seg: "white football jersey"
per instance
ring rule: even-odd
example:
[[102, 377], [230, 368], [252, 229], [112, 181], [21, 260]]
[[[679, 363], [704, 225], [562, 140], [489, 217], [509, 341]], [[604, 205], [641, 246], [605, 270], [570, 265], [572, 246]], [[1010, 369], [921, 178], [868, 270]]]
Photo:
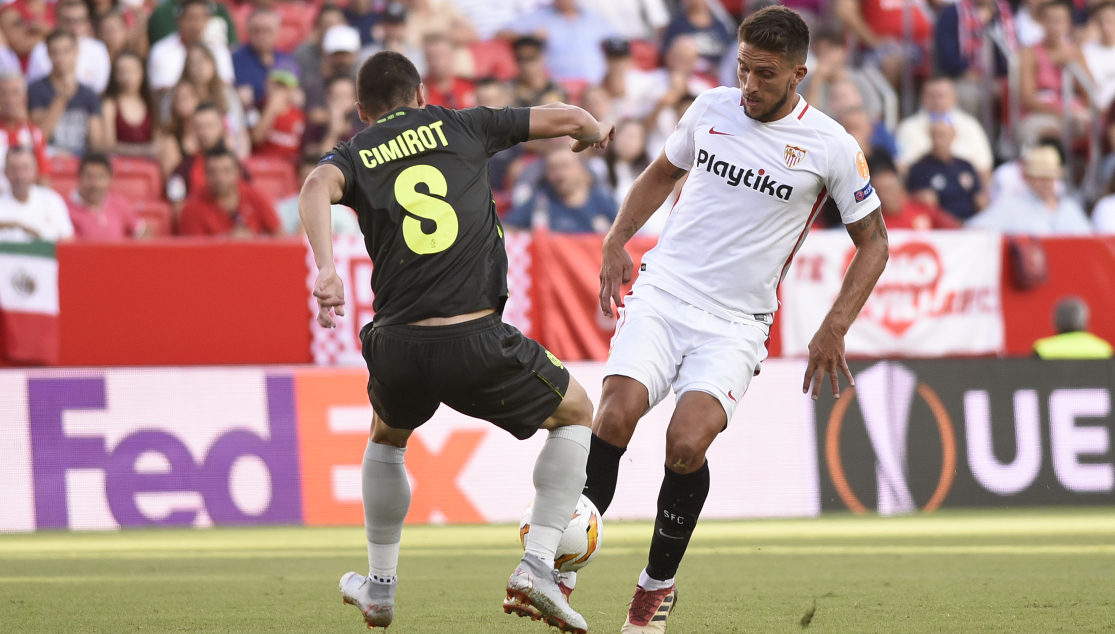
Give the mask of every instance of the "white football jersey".
[[690, 172], [656, 247], [645, 254], [638, 284], [651, 284], [709, 312], [734, 321], [753, 319], [753, 315], [772, 313], [777, 310], [777, 287], [828, 195], [834, 198], [846, 225], [862, 219], [881, 205], [872, 187], [865, 158], [856, 141], [840, 125], [801, 98], [791, 113], [778, 121], [763, 124], [745, 115], [739, 88], [720, 87], [702, 93], [690, 107], [666, 143], [665, 154], [671, 163]]

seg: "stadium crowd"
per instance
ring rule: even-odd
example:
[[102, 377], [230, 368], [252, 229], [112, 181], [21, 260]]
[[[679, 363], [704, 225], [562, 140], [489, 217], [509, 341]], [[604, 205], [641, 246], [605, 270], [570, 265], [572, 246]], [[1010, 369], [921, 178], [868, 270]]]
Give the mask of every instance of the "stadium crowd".
[[[336, 143], [349, 139], [364, 127], [355, 110], [356, 72], [362, 61], [379, 50], [397, 50], [413, 60], [424, 79], [427, 103], [454, 108], [571, 102], [618, 124], [617, 141], [605, 151], [573, 154], [563, 142], [532, 141], [501, 152], [491, 162], [490, 175], [499, 211], [508, 227], [574, 232], [606, 232], [633, 180], [661, 150], [673, 127], [698, 94], [717, 85], [736, 85], [736, 24], [769, 0], [402, 0], [322, 0], [255, 0], [221, 3], [204, 0], [11, 0], [0, 5], [0, 240], [116, 239], [160, 235], [282, 235], [300, 232], [296, 196], [302, 179]], [[1110, 0], [832, 0], [784, 0], [813, 26], [808, 76], [799, 91], [809, 103], [835, 119], [860, 141], [889, 225], [896, 228], [951, 229], [972, 226], [1033, 235], [1115, 233], [1115, 3]], [[342, 235], [360, 232], [352, 210], [336, 206], [333, 229]], [[664, 224], [678, 189], [642, 231], [654, 236]], [[835, 209], [817, 218], [821, 227], [840, 221]]]

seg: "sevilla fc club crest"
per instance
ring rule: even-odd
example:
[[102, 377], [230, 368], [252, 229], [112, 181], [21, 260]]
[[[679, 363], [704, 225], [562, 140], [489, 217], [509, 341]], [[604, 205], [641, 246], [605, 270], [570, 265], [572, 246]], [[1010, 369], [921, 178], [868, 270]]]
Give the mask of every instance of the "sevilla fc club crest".
[[786, 145], [784, 155], [785, 164], [791, 169], [801, 162], [806, 154], [806, 150], [790, 145]]

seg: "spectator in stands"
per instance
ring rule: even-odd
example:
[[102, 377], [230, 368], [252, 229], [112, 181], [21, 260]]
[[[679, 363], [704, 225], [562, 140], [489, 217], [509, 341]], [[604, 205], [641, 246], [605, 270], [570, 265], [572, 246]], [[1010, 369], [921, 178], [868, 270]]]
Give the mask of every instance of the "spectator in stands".
[[430, 34], [424, 44], [424, 51], [427, 68], [427, 72], [422, 81], [425, 87], [427, 104], [455, 109], [468, 108], [476, 105], [475, 89], [472, 82], [455, 75], [453, 68], [453, 49], [448, 37], [443, 34]]
[[607, 21], [579, 4], [578, 0], [554, 0], [552, 4], [545, 5], [504, 26], [503, 35], [510, 38], [520, 35], [532, 35], [545, 42], [545, 57], [546, 67], [551, 77], [560, 83], [596, 84], [604, 77], [605, 65], [601, 45], [604, 40], [616, 34]]
[[670, 14], [664, 0], [610, 0], [606, 2], [594, 3], [594, 8], [611, 26], [619, 37], [629, 40], [658, 41], [670, 19]]
[[655, 103], [653, 109], [642, 119], [648, 130], [648, 152], [653, 156], [657, 156], [675, 127], [688, 103], [685, 103], [688, 96], [697, 95], [713, 87], [713, 83], [696, 70], [700, 59], [699, 51], [695, 38], [689, 35], [680, 35], [675, 37], [665, 56], [665, 67], [654, 71], [660, 78], [661, 84], [667, 87]]
[[[110, 57], [105, 44], [94, 38], [88, 8], [83, 0], [61, 0], [56, 6], [58, 28], [72, 33], [76, 36], [78, 53], [77, 58], [76, 75], [79, 82], [91, 88], [97, 96], [103, 93], [107, 85], [110, 72]], [[27, 76], [29, 83], [50, 75], [51, 63], [45, 42], [40, 42], [32, 51]]]
[[356, 83], [350, 76], [337, 76], [328, 80], [326, 91], [326, 104], [330, 119], [325, 123], [312, 123], [307, 125], [303, 138], [303, 155], [316, 160], [343, 141], [348, 141], [367, 126], [359, 117], [356, 107]]
[[[940, 5], [935, 30], [935, 50], [937, 67], [940, 72], [954, 80], [960, 104], [965, 111], [974, 116], [980, 116], [982, 99], [987, 96], [991, 77], [1004, 77], [1007, 72], [1007, 61], [998, 47], [991, 44], [994, 37], [1006, 44], [1011, 55], [1015, 55], [1019, 49], [1010, 5], [1004, 0], [959, 0], [954, 3]], [[993, 67], [985, 68], [984, 49], [991, 46]]]
[[1115, 234], [1115, 177], [1112, 177], [1109, 181], [1105, 196], [1097, 201], [1092, 211], [1092, 222], [1095, 233], [1100, 234]]
[[670, 77], [677, 80], [668, 87], [664, 82], [665, 76], [637, 69], [633, 66], [628, 41], [617, 38], [610, 38], [603, 43], [607, 69], [601, 85], [610, 97], [611, 105], [606, 119], [617, 121], [624, 119], [642, 119], [648, 116], [654, 108], [655, 103], [669, 88], [682, 94], [686, 91], [684, 76]]
[[70, 238], [75, 233], [62, 197], [49, 188], [38, 185], [38, 168], [36, 158], [27, 147], [15, 146], [8, 149], [5, 162], [5, 175], [9, 183], [8, 191], [0, 196], [0, 241], [17, 241], [41, 240], [53, 242]]
[[75, 36], [67, 31], [55, 30], [48, 36], [46, 42], [52, 65], [51, 74], [31, 84], [28, 88], [28, 99], [31, 119], [41, 128], [54, 151], [79, 156], [89, 149], [98, 150], [104, 148], [105, 132], [100, 99], [89, 87], [79, 83], [75, 73], [77, 58], [77, 41]]
[[[990, 183], [987, 188], [989, 204], [993, 204], [1004, 198], [1010, 198], [1022, 195], [1028, 191], [1023, 172], [1025, 149], [1020, 156], [1014, 160], [1005, 162], [995, 169], [992, 175]], [[1064, 152], [1060, 143], [1059, 137], [1046, 137], [1039, 140], [1036, 146], [1047, 146], [1053, 149], [1058, 155], [1058, 162], [1064, 165]], [[1061, 187], [1064, 183], [1059, 183], [1057, 187]]]
[[112, 174], [112, 166], [107, 156], [99, 153], [88, 153], [82, 158], [78, 174], [78, 185], [67, 204], [76, 239], [118, 240], [130, 237], [144, 237], [147, 233], [145, 222], [136, 213], [131, 203], [124, 197], [109, 191]]
[[868, 161], [872, 184], [879, 198], [885, 224], [888, 229], [910, 229], [919, 230], [942, 229], [956, 229], [962, 226], [959, 221], [935, 205], [931, 205], [910, 196], [905, 188], [894, 164], [888, 157], [880, 156]]
[[376, 24], [379, 17], [374, 8], [372, 0], [349, 0], [344, 12], [347, 23], [359, 32], [362, 47], [372, 43], [372, 29]]
[[1098, 40], [1083, 44], [1082, 49], [1089, 70], [1096, 84], [1100, 109], [1105, 111], [1115, 103], [1115, 2], [1108, 0], [1092, 7], [1092, 20], [1098, 33]]
[[849, 53], [842, 31], [830, 26], [817, 29], [811, 36], [811, 44], [815, 58], [799, 91], [809, 104], [830, 116], [834, 116], [841, 104], [833, 104], [829, 97], [833, 86], [846, 81], [851, 83], [857, 92], [858, 100], [866, 110], [871, 120], [878, 121], [882, 117], [883, 109], [882, 98], [869, 77], [867, 69], [855, 68], [850, 64]]
[[325, 32], [332, 27], [346, 24], [346, 20], [342, 9], [334, 3], [324, 3], [319, 6], [310, 37], [294, 51], [294, 57], [303, 73], [307, 74], [315, 72], [321, 68], [323, 55], [322, 48], [322, 43]]
[[514, 106], [519, 107], [531, 107], [548, 103], [565, 100], [565, 92], [551, 78], [545, 67], [544, 42], [531, 34], [514, 39], [512, 45], [518, 72], [512, 83], [514, 94]]
[[96, 28], [97, 39], [103, 43], [111, 60], [115, 60], [122, 52], [131, 48], [131, 36], [125, 14], [116, 8], [103, 14], [97, 19]]
[[[9, 149], [15, 147], [24, 147], [29, 149], [36, 158], [40, 177], [49, 177], [51, 170], [51, 163], [47, 155], [45, 137], [41, 130], [29, 120], [27, 105], [27, 86], [21, 72], [8, 70], [0, 72], [0, 157], [6, 156]], [[0, 179], [0, 192], [7, 191], [8, 187], [6, 179]], [[4, 166], [0, 158], [0, 169]]]
[[1044, 37], [1042, 41], [1021, 51], [1019, 58], [1020, 99], [1024, 114], [1017, 131], [1018, 140], [1024, 144], [1032, 143], [1043, 134], [1058, 132], [1063, 126], [1062, 117], [1066, 107], [1078, 134], [1086, 130], [1089, 120], [1089, 114], [1081, 93], [1068, 104], [1062, 102], [1063, 69], [1069, 62], [1075, 62], [1087, 74], [1087, 64], [1082, 53], [1070, 39], [1072, 24], [1072, 9], [1071, 0], [1050, 0], [1039, 8], [1038, 16], [1044, 28]]
[[988, 137], [981, 124], [977, 119], [957, 107], [957, 99], [952, 80], [947, 77], [939, 76], [927, 80], [922, 89], [920, 111], [901, 122], [896, 131], [897, 145], [899, 152], [897, 163], [902, 168], [907, 168], [927, 153], [931, 147], [929, 128], [932, 119], [948, 116], [956, 132], [956, 139], [953, 144], [952, 155], [970, 162], [976, 169], [983, 183], [987, 182], [993, 166], [993, 157]]
[[314, 73], [307, 70], [301, 85], [305, 98], [304, 108], [308, 122], [319, 123], [328, 122], [328, 113], [326, 109], [325, 83], [328, 78], [341, 75], [355, 77], [357, 56], [360, 49], [360, 38], [355, 29], [347, 25], [338, 25], [330, 28], [324, 36], [322, 47], [324, 55], [319, 72]]
[[268, 78], [265, 104], [258, 122], [251, 130], [253, 146], [253, 156], [278, 158], [289, 161], [293, 166], [297, 165], [300, 156], [306, 124], [304, 111], [297, 105], [298, 78], [290, 70], [272, 70]]
[[[245, 110], [235, 89], [230, 85], [222, 81], [217, 72], [216, 59], [207, 45], [198, 43], [189, 47], [185, 63], [178, 84], [187, 84], [192, 87], [198, 103], [211, 102], [217, 105], [225, 119], [225, 124], [231, 139], [229, 147], [239, 158], [247, 158], [251, 147]], [[165, 94], [161, 101], [161, 121], [169, 121], [173, 97], [177, 90]], [[187, 117], [192, 113], [183, 112]]]
[[261, 108], [265, 100], [269, 73], [274, 69], [282, 69], [290, 71], [298, 75], [300, 70], [292, 56], [275, 49], [280, 27], [279, 15], [266, 8], [257, 8], [249, 15], [247, 23], [248, 41], [233, 54], [232, 59], [234, 66], [237, 90], [240, 94], [241, 103], [248, 107], [253, 106]]
[[[177, 20], [178, 30], [157, 41], [153, 40], [148, 59], [148, 79], [152, 90], [158, 94], [170, 88], [180, 80], [186, 62], [188, 48], [201, 42], [208, 47], [215, 59], [217, 73], [224, 83], [231, 84], [234, 79], [234, 67], [229, 49], [224, 45], [209, 38], [203, 40], [210, 15], [211, 5], [207, 0], [182, 0], [180, 4], [180, 13]], [[164, 4], [171, 4], [175, 0], [169, 0]]]
[[[932, 25], [925, 4], [917, 2], [890, 2], [883, 0], [835, 0], [833, 12], [869, 52], [869, 58], [880, 65], [880, 69], [895, 88], [899, 85], [904, 61], [916, 66], [923, 63], [932, 37]], [[911, 21], [907, 32], [904, 16], [906, 5], [910, 8]]]
[[[205, 23], [201, 26], [206, 43], [228, 49], [234, 48], [239, 43], [236, 28], [230, 12], [223, 2], [208, 1], [204, 3], [206, 11]], [[163, 0], [151, 13], [147, 21], [147, 38], [152, 46], [161, 40], [181, 30], [181, 17], [189, 0]]]
[[615, 139], [604, 152], [604, 158], [607, 168], [607, 184], [617, 208], [621, 205], [636, 178], [642, 173], [651, 162], [646, 149], [646, 131], [638, 121], [627, 120], [621, 122], [617, 128]]
[[1024, 155], [1023, 170], [1027, 191], [1020, 195], [999, 200], [966, 222], [966, 227], [997, 230], [1007, 234], [1048, 235], [1083, 235], [1091, 233], [1091, 227], [1083, 210], [1075, 200], [1059, 192], [1058, 183], [1064, 176], [1060, 158], [1056, 150], [1047, 146], [1038, 146], [1028, 150]]
[[1015, 13], [1015, 28], [1020, 47], [1029, 47], [1038, 43], [1044, 38], [1044, 30], [1037, 17], [1041, 5], [1048, 0], [1022, 0], [1017, 5]]
[[155, 157], [158, 152], [156, 145], [162, 134], [156, 125], [142, 59], [135, 53], [128, 51], [119, 55], [113, 63], [112, 73], [103, 101], [103, 110], [106, 132], [106, 149], [111, 153]]
[[862, 105], [857, 104], [847, 106], [836, 113], [835, 120], [856, 140], [864, 154], [866, 159], [870, 160], [880, 156], [893, 161], [892, 156], [885, 146], [875, 140], [874, 132], [875, 128]]
[[737, 40], [734, 31], [715, 16], [709, 7], [708, 0], [681, 0], [680, 11], [676, 13], [666, 27], [662, 37], [661, 51], [664, 56], [677, 37], [683, 35], [691, 36], [696, 44], [700, 60], [697, 68], [698, 72], [713, 75], [726, 50], [735, 46]]
[[1053, 323], [1058, 334], [1037, 340], [1033, 346], [1033, 355], [1041, 359], [1052, 360], [1110, 359], [1113, 355], [1113, 349], [1110, 343], [1095, 335], [1088, 332], [1089, 310], [1087, 303], [1080, 298], [1070, 296], [1062, 299], [1054, 306]]
[[578, 156], [565, 145], [560, 145], [553, 148], [545, 157], [545, 183], [537, 189], [529, 200], [511, 211], [504, 220], [505, 225], [521, 228], [544, 226], [559, 233], [607, 233], [619, 209], [614, 201], [602, 188], [593, 185], [592, 177]]
[[377, 37], [373, 42], [362, 49], [358, 56], [358, 66], [362, 64], [364, 60], [383, 50], [390, 50], [405, 55], [414, 64], [420, 75], [424, 75], [426, 71], [425, 55], [421, 46], [413, 44], [409, 35], [416, 30], [408, 27], [408, 14], [404, 4], [397, 2], [389, 2], [380, 16], [376, 28]]
[[907, 179], [907, 188], [915, 198], [927, 204], [941, 208], [960, 220], [967, 220], [987, 205], [987, 198], [982, 189], [979, 177], [974, 168], [969, 162], [952, 155], [952, 147], [956, 134], [951, 122], [946, 118], [941, 118], [930, 124], [931, 152], [910, 167]]
[[207, 152], [204, 158], [206, 186], [191, 195], [183, 207], [178, 227], [181, 235], [205, 236], [224, 236], [243, 238], [258, 235], [282, 235], [282, 226], [270, 201], [244, 180], [240, 166], [235, 156], [224, 147], [219, 147]]
[[179, 110], [175, 110], [175, 118], [172, 122], [172, 129], [176, 134], [181, 149], [180, 160], [171, 167], [166, 186], [166, 197], [176, 211], [181, 209], [182, 202], [192, 193], [204, 187], [205, 183], [205, 175], [204, 162], [200, 159], [205, 153], [221, 147], [227, 147], [229, 139], [223, 124], [219, 108], [210, 101], [195, 106], [191, 115], [182, 116]]
[[[299, 194], [298, 193], [278, 201], [275, 205], [275, 209], [282, 225], [284, 233], [288, 235], [303, 235], [305, 232], [299, 212]], [[349, 236], [360, 237], [362, 234], [356, 213], [349, 207], [341, 205], [330, 205], [332, 232], [334, 236]], [[304, 156], [299, 166], [298, 185], [299, 191], [308, 176], [318, 165], [318, 157]]]
[[24, 15], [14, 3], [6, 3], [0, 9], [0, 34], [4, 45], [0, 47], [0, 71], [17, 71], [25, 74], [29, 67], [32, 50], [43, 40], [49, 29], [45, 24]]

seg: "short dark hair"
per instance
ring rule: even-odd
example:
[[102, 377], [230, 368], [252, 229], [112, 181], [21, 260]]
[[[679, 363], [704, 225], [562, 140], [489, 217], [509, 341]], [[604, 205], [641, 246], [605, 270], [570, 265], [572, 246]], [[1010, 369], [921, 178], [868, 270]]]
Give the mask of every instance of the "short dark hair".
[[1072, 0], [1050, 0], [1041, 4], [1040, 4], [1036, 12], [1037, 17], [1043, 15], [1045, 11], [1051, 8], [1060, 7], [1068, 11], [1071, 15], [1074, 11], [1074, 5]]
[[389, 111], [408, 103], [414, 98], [421, 83], [421, 78], [413, 63], [402, 54], [392, 51], [380, 51], [366, 60], [358, 71], [357, 92], [358, 100], [366, 114], [370, 116]]
[[110, 175], [112, 174], [112, 165], [107, 155], [97, 152], [89, 152], [84, 154], [80, 162], [78, 173], [84, 172], [85, 168], [90, 165], [102, 165], [107, 169]]
[[875, 152], [866, 162], [869, 173], [874, 176], [875, 175], [890, 173], [898, 175], [898, 170], [892, 158], [884, 152]]
[[31, 157], [37, 168], [38, 166], [37, 161], [34, 160], [35, 156], [30, 146], [26, 145], [14, 145], [9, 147], [5, 155], [5, 164], [13, 155], [25, 154]]
[[223, 117], [223, 114], [220, 108], [215, 102], [209, 101], [204, 101], [197, 106], [194, 112], [194, 116], [201, 112], [208, 111], [213, 111], [219, 116]]
[[55, 29], [48, 34], [45, 39], [45, 44], [48, 48], [55, 41], [59, 39], [68, 39], [77, 44], [77, 38], [74, 33], [68, 30], [60, 29]]
[[1115, 2], [1111, 1], [1103, 1], [1092, 6], [1089, 10], [1089, 17], [1093, 18], [1104, 10], [1109, 9], [1115, 9]]
[[316, 27], [321, 25], [324, 14], [334, 11], [343, 13], [343, 9], [339, 5], [327, 2], [320, 6], [314, 20], [314, 26]]
[[536, 48], [540, 50], [544, 48], [545, 44], [542, 40], [535, 36], [531, 35], [525, 35], [519, 37], [512, 41], [511, 45], [513, 51], [517, 51], [521, 48], [526, 47]]
[[740, 43], [745, 42], [766, 51], [779, 54], [792, 61], [803, 64], [808, 54], [809, 42], [809, 29], [802, 17], [795, 11], [780, 5], [773, 5], [757, 11], [746, 19], [737, 30]]
[[230, 158], [239, 165], [239, 163], [236, 157], [223, 141], [222, 141], [209, 150], [204, 152], [204, 159], [207, 164], [211, 160], [212, 160], [224, 157], [228, 157]]
[[209, 0], [179, 0], [179, 5], [177, 8], [177, 17], [181, 17], [185, 13], [187, 8], [193, 5], [197, 5], [202, 7], [211, 15], [213, 14], [213, 10], [210, 4]]
[[341, 82], [348, 82], [355, 83], [350, 74], [338, 74], [327, 78], [324, 84], [325, 91], [328, 92], [334, 84]]

